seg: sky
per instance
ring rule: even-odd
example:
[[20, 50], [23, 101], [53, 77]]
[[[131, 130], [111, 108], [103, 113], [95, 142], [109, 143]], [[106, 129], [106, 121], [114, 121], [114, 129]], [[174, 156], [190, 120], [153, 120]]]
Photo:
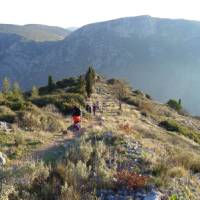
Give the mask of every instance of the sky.
[[0, 23], [25, 25], [23, 24], [43, 24], [64, 27], [64, 28], [71, 27], [79, 27], [86, 24], [96, 22], [108, 20], [123, 17], [143, 15], [150, 15], [155, 17], [168, 18], [180, 18], [196, 20], [200, 20], [200, 14], [199, 10], [200, 6], [200, 0], [0, 0]]

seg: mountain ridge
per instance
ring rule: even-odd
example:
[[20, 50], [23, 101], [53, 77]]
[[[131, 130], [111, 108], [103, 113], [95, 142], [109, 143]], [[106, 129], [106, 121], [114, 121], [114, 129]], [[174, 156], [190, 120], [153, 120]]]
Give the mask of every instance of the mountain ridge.
[[51, 26], [39, 24], [30, 24], [22, 25], [4, 24], [0, 24], [0, 32], [3, 33], [11, 33], [16, 34], [28, 39], [40, 42], [47, 41], [52, 41], [61, 40], [71, 33], [71, 31], [60, 27], [55, 26]]
[[[200, 113], [200, 107], [199, 103], [200, 97], [197, 93], [200, 83], [198, 79], [200, 61], [198, 53], [200, 49], [199, 41], [200, 29], [200, 23], [195, 21], [180, 20], [153, 18], [149, 16], [140, 16], [119, 19], [106, 22], [100, 22], [83, 26], [72, 33], [63, 40], [54, 42], [37, 43], [28, 41], [26, 42], [19, 42], [7, 50], [3, 49], [1, 51], [0, 69], [1, 73], [0, 78], [2, 78], [9, 75], [11, 80], [18, 80], [23, 87], [29, 88], [33, 85], [41, 85], [45, 84], [48, 74], [52, 74], [56, 80], [66, 75], [76, 75], [85, 71], [88, 65], [93, 65], [97, 71], [109, 77], [113, 76], [127, 79], [134, 86], [151, 94], [159, 101], [165, 102], [170, 98], [181, 98], [185, 107], [194, 114]], [[14, 77], [12, 70], [22, 75]], [[36, 82], [34, 77], [38, 77]], [[23, 70], [19, 69], [23, 66]]]

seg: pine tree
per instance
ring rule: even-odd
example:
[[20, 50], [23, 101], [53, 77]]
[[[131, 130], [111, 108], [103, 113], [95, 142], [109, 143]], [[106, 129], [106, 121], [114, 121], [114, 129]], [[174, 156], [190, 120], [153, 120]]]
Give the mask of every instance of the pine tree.
[[8, 95], [8, 94], [10, 90], [10, 83], [7, 77], [5, 77], [3, 81], [2, 91], [4, 95]]
[[31, 97], [37, 97], [39, 95], [39, 91], [37, 87], [35, 86], [33, 86], [32, 89], [31, 93]]
[[55, 84], [51, 75], [49, 75], [48, 78], [48, 90], [51, 91], [55, 88]]
[[91, 67], [89, 67], [87, 72], [86, 75], [85, 80], [86, 78], [86, 88], [87, 96], [90, 97], [93, 92], [93, 88], [95, 83], [95, 75], [96, 77], [95, 72], [95, 70]]
[[16, 98], [22, 97], [22, 93], [19, 85], [16, 81], [13, 85], [12, 89], [12, 93], [15, 98], [18, 97]]

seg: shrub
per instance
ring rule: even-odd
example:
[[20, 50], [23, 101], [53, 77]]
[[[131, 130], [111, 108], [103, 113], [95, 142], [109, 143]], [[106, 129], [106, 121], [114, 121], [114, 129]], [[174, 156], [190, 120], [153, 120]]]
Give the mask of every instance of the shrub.
[[124, 170], [119, 172], [115, 175], [115, 176], [117, 180], [117, 185], [121, 186], [125, 186], [131, 189], [135, 189], [144, 187], [146, 185], [148, 178], [145, 176], [140, 175], [133, 172], [130, 172], [126, 170]]
[[178, 200], [179, 199], [177, 195], [175, 194], [174, 194], [170, 196], [169, 199], [170, 200]]
[[60, 200], [73, 200], [71, 199], [76, 200], [81, 200], [81, 194], [72, 186], [68, 186], [68, 185], [66, 182], [64, 186], [62, 186], [61, 191], [61, 195]]
[[64, 128], [64, 124], [62, 123], [62, 119], [57, 115], [52, 113], [46, 112], [40, 110], [35, 106], [29, 106], [26, 111], [22, 111], [17, 113], [16, 121], [19, 126], [20, 127], [24, 129], [35, 130], [41, 130], [53, 132], [62, 130]]
[[107, 80], [107, 84], [113, 85], [119, 83], [120, 81], [116, 79], [112, 78], [112, 79]]
[[154, 110], [153, 104], [149, 102], [143, 101], [141, 101], [139, 105], [139, 109], [143, 112], [145, 112], [152, 113]]
[[189, 127], [183, 126], [185, 125], [180, 124], [174, 120], [164, 120], [166, 121], [162, 121], [158, 124], [162, 127], [169, 131], [173, 131], [178, 132], [186, 137], [187, 137], [200, 144], [200, 133], [196, 131]]
[[141, 101], [133, 97], [129, 96], [130, 97], [123, 98], [123, 101], [128, 104], [131, 105], [138, 107], [139, 107], [141, 102], [139, 102]]
[[187, 171], [182, 167], [181, 166], [177, 167], [174, 167], [169, 169], [167, 173], [168, 173], [168, 177], [169, 176], [172, 178], [178, 177], [179, 178], [187, 176], [188, 175]]
[[137, 95], [144, 96], [144, 93], [143, 92], [139, 90], [136, 90], [132, 92]]
[[25, 101], [22, 99], [18, 99], [14, 101], [7, 101], [6, 105], [12, 109], [12, 110], [16, 111], [21, 110], [25, 108]]
[[15, 119], [16, 115], [16, 113], [12, 111], [9, 107], [4, 106], [0, 106], [0, 121], [4, 121], [9, 123], [13, 123]]
[[178, 132], [179, 131], [179, 127], [178, 127], [177, 123], [171, 120], [164, 120], [166, 121], [161, 121], [159, 124], [160, 127], [164, 128], [169, 131], [174, 131]]
[[182, 108], [181, 103], [176, 101], [177, 100], [171, 99], [167, 102], [167, 104], [168, 106], [177, 111], [180, 111]]
[[10, 195], [15, 192], [15, 189], [13, 185], [3, 184], [5, 183], [1, 184], [1, 187], [0, 200], [7, 200], [11, 199], [8, 197], [12, 196]]
[[149, 94], [145, 94], [146, 98], [152, 100], [152, 98]]
[[66, 157], [66, 158], [71, 160], [72, 162], [76, 163], [80, 160], [84, 162], [88, 162], [90, 158], [93, 151], [93, 149], [91, 143], [89, 142], [86, 143], [84, 140], [80, 140], [82, 141], [79, 141], [77, 145], [72, 146], [70, 150], [67, 152]]
[[62, 90], [62, 88], [71, 87], [77, 84], [77, 79], [73, 77], [69, 77], [71, 78], [66, 78], [60, 81], [58, 81], [56, 82], [56, 86], [57, 88], [61, 88]]
[[72, 108], [76, 105], [80, 107], [81, 106], [85, 106], [85, 100], [84, 96], [77, 93], [67, 93], [65, 94], [56, 94], [41, 96], [37, 98], [32, 98], [31, 101], [34, 104], [40, 107], [43, 107], [49, 105], [47, 104], [52, 104], [56, 106], [61, 112], [65, 114], [69, 114], [70, 113]]

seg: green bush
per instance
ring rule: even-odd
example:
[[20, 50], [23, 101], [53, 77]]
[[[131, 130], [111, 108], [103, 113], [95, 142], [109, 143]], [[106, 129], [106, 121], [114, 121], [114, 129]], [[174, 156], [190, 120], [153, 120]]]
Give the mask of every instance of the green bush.
[[164, 120], [166, 121], [161, 121], [159, 124], [160, 127], [164, 128], [168, 131], [173, 131], [178, 132], [179, 131], [179, 127], [175, 121], [169, 120]]
[[5, 104], [12, 109], [12, 110], [17, 111], [21, 110], [25, 108], [25, 101], [21, 99], [19, 99], [15, 101], [9, 101]]
[[137, 99], [133, 97], [129, 96], [130, 97], [123, 98], [123, 101], [128, 104], [131, 105], [138, 107], [140, 106], [140, 101]]
[[65, 94], [49, 95], [41, 96], [36, 98], [32, 98], [30, 99], [32, 103], [40, 107], [43, 107], [49, 105], [47, 104], [52, 104], [56, 106], [61, 112], [65, 114], [69, 114], [71, 111], [71, 110], [75, 105], [80, 107], [81, 106], [85, 106], [85, 98], [81, 95], [77, 93], [67, 93]]
[[168, 106], [177, 111], [180, 111], [182, 108], [181, 103], [176, 101], [177, 100], [171, 99], [167, 102], [167, 104]]
[[133, 93], [134, 94], [142, 96], [144, 96], [144, 93], [142, 91], [138, 90], [134, 90]]
[[152, 98], [149, 94], [145, 94], [146, 98], [152, 100]]
[[166, 121], [162, 121], [158, 124], [162, 127], [169, 131], [173, 131], [178, 132], [186, 137], [187, 137], [191, 139], [200, 144], [200, 133], [196, 131], [189, 127], [183, 126], [185, 125], [180, 124], [174, 120], [164, 120]]
[[113, 85], [119, 83], [120, 81], [116, 79], [112, 78], [112, 79], [107, 80], [107, 84]]
[[15, 121], [16, 113], [12, 111], [9, 107], [4, 106], [0, 106], [0, 121], [4, 121], [9, 123], [13, 123]]
[[34, 105], [27, 107], [27, 109], [25, 111], [21, 111], [17, 113], [16, 121], [19, 126], [20, 127], [24, 129], [35, 130], [41, 130], [48, 131], [52, 132], [59, 131], [64, 128], [64, 123], [63, 125], [62, 118], [61, 120], [55, 112], [55, 114], [53, 113], [42, 111], [38, 108], [35, 106]]
[[71, 78], [66, 78], [60, 81], [57, 81], [56, 84], [57, 89], [58, 88], [62, 88], [71, 87], [77, 84], [77, 79], [73, 77], [69, 77]]

